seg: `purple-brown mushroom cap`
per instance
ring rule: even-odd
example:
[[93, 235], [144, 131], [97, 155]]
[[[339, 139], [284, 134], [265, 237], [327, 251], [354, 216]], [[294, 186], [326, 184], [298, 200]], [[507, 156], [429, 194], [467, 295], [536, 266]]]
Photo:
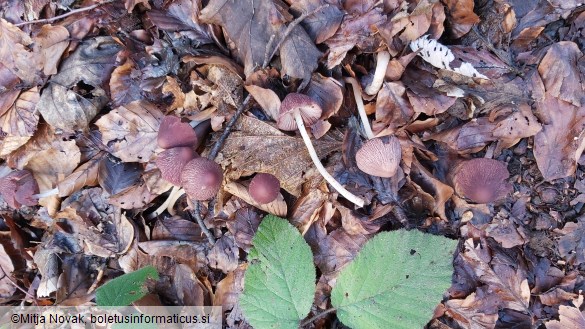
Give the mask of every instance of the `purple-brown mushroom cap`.
[[484, 158], [477, 158], [461, 162], [454, 170], [452, 177], [452, 181], [456, 192], [459, 196], [467, 198], [476, 203], [490, 203], [505, 198], [512, 190], [512, 185], [505, 180], [509, 178], [509, 174], [506, 164], [496, 160]]
[[181, 186], [181, 174], [186, 164], [199, 155], [189, 147], [173, 147], [175, 148], [167, 149], [159, 154], [156, 160], [156, 164], [160, 171], [161, 171], [161, 177], [176, 186]]
[[322, 113], [322, 110], [319, 104], [310, 97], [306, 95], [297, 93], [289, 93], [281, 103], [279, 116], [277, 122], [278, 128], [285, 131], [293, 131], [299, 128], [298, 127], [294, 117], [296, 113], [300, 114], [305, 125], [309, 126], [315, 123], [320, 117]]
[[39, 193], [39, 188], [37, 183], [32, 174], [27, 170], [15, 170], [0, 179], [0, 193], [9, 206], [15, 209], [19, 209], [22, 205], [31, 206], [37, 205], [37, 199], [32, 196]]
[[181, 122], [181, 119], [175, 116], [165, 116], [160, 125], [157, 138], [157, 142], [158, 146], [165, 149], [169, 149], [175, 147], [188, 147], [197, 144], [198, 139], [194, 130], [188, 123]]
[[401, 148], [399, 140], [396, 137], [392, 136], [390, 137], [386, 137], [376, 138], [369, 140], [360, 148], [356, 154], [356, 162], [359, 169], [368, 174], [374, 176], [388, 178], [394, 176], [398, 169], [401, 158]]
[[248, 189], [249, 193], [254, 200], [255, 201], [260, 204], [265, 204], [269, 203], [273, 201], [278, 197], [280, 190], [280, 181], [274, 176], [270, 174], [264, 173], [258, 173], [251, 181]]
[[218, 163], [203, 157], [199, 157], [192, 160], [186, 164], [181, 175], [181, 185], [184, 189], [186, 193], [191, 199], [201, 201], [208, 200], [214, 197], [218, 192], [222, 182], [223, 176], [223, 172]]

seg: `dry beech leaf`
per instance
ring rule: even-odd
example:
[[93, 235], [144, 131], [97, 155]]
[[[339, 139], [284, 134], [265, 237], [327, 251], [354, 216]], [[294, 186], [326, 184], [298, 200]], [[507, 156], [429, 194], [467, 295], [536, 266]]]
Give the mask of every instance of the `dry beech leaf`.
[[497, 295], [489, 292], [485, 292], [481, 287], [478, 291], [471, 293], [464, 299], [452, 299], [445, 302], [446, 312], [449, 316], [459, 323], [463, 328], [476, 329], [491, 328], [495, 328], [496, 322], [498, 318], [497, 310], [485, 309], [497, 303]]
[[547, 329], [576, 329], [585, 328], [585, 316], [578, 307], [567, 306], [565, 305], [559, 305], [559, 320], [552, 320], [545, 323]]
[[450, 23], [449, 27], [454, 38], [456, 39], [468, 33], [474, 25], [480, 21], [479, 17], [474, 12], [474, 0], [447, 0], [443, 2], [447, 9], [447, 18]]
[[97, 178], [100, 185], [105, 191], [112, 195], [122, 192], [138, 182], [142, 172], [141, 167], [138, 163], [132, 162], [121, 162], [109, 156], [105, 156], [101, 160], [98, 166], [98, 176]]
[[36, 68], [34, 64], [36, 61], [36, 55], [25, 48], [31, 45], [33, 41], [26, 32], [25, 33], [4, 19], [0, 17], [0, 62], [14, 74], [27, 83], [32, 84], [36, 78]]
[[59, 191], [59, 196], [64, 197], [68, 196], [86, 186], [92, 187], [98, 185], [98, 168], [101, 161], [106, 156], [106, 152], [100, 151], [98, 154], [80, 166], [73, 172], [64, 179], [59, 182], [57, 186]]
[[[221, 25], [227, 36], [235, 45], [238, 56], [244, 64], [246, 77], [254, 72], [256, 68], [261, 67], [264, 61], [267, 46], [272, 35], [275, 35], [275, 40], [279, 40], [286, 27], [285, 23], [293, 18], [269, 0], [245, 0], [236, 2], [225, 0], [212, 0], [201, 12], [200, 16], [201, 22]], [[301, 26], [295, 26], [280, 47], [279, 52], [282, 64], [282, 74], [304, 80], [300, 88], [309, 83], [312, 72], [316, 69], [318, 60], [322, 55]], [[242, 31], [249, 31], [243, 34]]]
[[[340, 9], [333, 5], [329, 5], [304, 19], [301, 24], [316, 44], [322, 43], [323, 42], [335, 34], [342, 21], [344, 14]], [[309, 0], [292, 1], [290, 10], [297, 16], [303, 13], [312, 12], [320, 6], [326, 4], [325, 0], [314, 1]]]
[[111, 153], [125, 162], [149, 162], [154, 155], [157, 145], [157, 141], [158, 129], [162, 120], [163, 114], [157, 107], [144, 101], [136, 101], [114, 109], [99, 119], [96, 123], [102, 134], [102, 142], [112, 150]]
[[241, 199], [247, 203], [259, 209], [275, 215], [282, 217], [286, 217], [287, 211], [287, 206], [281, 193], [274, 201], [266, 204], [259, 204], [252, 199], [248, 192], [248, 189], [244, 186], [236, 182], [230, 182], [224, 186], [224, 190], [233, 195]]
[[321, 106], [323, 112], [321, 116], [321, 119], [325, 120], [336, 114], [339, 110], [343, 102], [343, 92], [341, 87], [337, 81], [330, 77], [325, 77], [318, 73], [315, 73], [307, 88], [306, 93], [309, 96]]
[[36, 107], [46, 121], [54, 127], [69, 132], [77, 130], [86, 131], [91, 121], [108, 101], [105, 88], [116, 61], [116, 55], [121, 48], [111, 37], [97, 37], [82, 43], [71, 56], [62, 63], [59, 73], [55, 75], [49, 80], [48, 85], [43, 91], [39, 102]]
[[39, 92], [37, 86], [21, 93], [11, 107], [0, 118], [0, 126], [1, 130], [11, 136], [20, 137], [31, 137], [37, 129], [37, 127], [39, 120], [39, 113], [34, 109], [40, 98]]
[[200, 228], [197, 223], [192, 222], [176, 216], [169, 218], [164, 218], [157, 221], [152, 232], [152, 240], [170, 240], [187, 241], [200, 242], [202, 243], [207, 241], [206, 237], [202, 233]]
[[175, 260], [175, 261], [189, 265], [195, 269], [207, 265], [207, 259], [205, 255], [208, 251], [206, 245], [197, 242], [185, 241], [163, 240], [158, 240], [154, 241], [147, 241], [139, 242], [138, 245], [142, 250], [153, 256], [160, 257], [168, 257]]
[[0, 116], [4, 114], [13, 104], [14, 102], [20, 94], [21, 90], [20, 90], [18, 85], [21, 81], [14, 73], [9, 70], [9, 68], [2, 63], [0, 63], [0, 85], [4, 87], [0, 91]]
[[117, 66], [112, 73], [109, 83], [111, 98], [113, 106], [119, 106], [127, 104], [133, 101], [140, 100], [142, 99], [140, 84], [141, 79], [141, 74], [140, 70], [136, 69], [134, 62], [131, 59], [127, 58], [123, 65]]
[[57, 68], [59, 61], [67, 47], [69, 46], [69, 32], [64, 26], [53, 26], [48, 24], [42, 26], [39, 32], [35, 37], [34, 51], [39, 55], [39, 70], [42, 70], [45, 75], [52, 75], [57, 73]]
[[538, 67], [538, 71], [541, 77], [546, 91], [553, 96], [577, 106], [585, 105], [581, 103], [585, 87], [585, 81], [583, 81], [583, 75], [585, 72], [581, 71], [578, 65], [578, 61], [583, 55], [577, 44], [565, 41], [553, 44], [547, 52]]
[[173, 281], [175, 288], [177, 292], [177, 296], [182, 303], [182, 305], [206, 305], [206, 299], [209, 300], [208, 292], [190, 267], [184, 264], [177, 264], [175, 270]]
[[253, 208], [243, 207], [236, 211], [235, 215], [233, 220], [229, 220], [226, 222], [228, 229], [234, 237], [236, 245], [248, 253], [252, 245], [252, 239], [258, 228], [262, 217], [259, 212], [255, 211]]
[[[311, 159], [301, 138], [287, 135], [267, 123], [248, 116], [244, 116], [239, 119], [232, 132], [228, 138], [222, 151], [223, 158], [221, 162], [223, 166], [233, 168], [225, 174], [231, 180], [235, 180], [242, 176], [249, 176], [257, 172], [269, 173], [277, 177], [284, 189], [293, 195], [299, 196], [303, 178], [303, 173], [313, 166]], [[333, 137], [331, 133], [313, 142], [318, 155], [322, 157], [340, 148], [339, 136]]]
[[9, 155], [16, 150], [27, 143], [31, 138], [32, 137], [27, 136], [23, 137], [13, 136], [7, 136], [3, 138], [2, 138], [0, 142], [0, 155], [1, 157], [5, 157]]
[[234, 238], [230, 233], [224, 235], [219, 239], [218, 239], [213, 247], [210, 251], [207, 257], [209, 266], [212, 268], [220, 270], [225, 273], [228, 273], [236, 269], [238, 265], [239, 253], [238, 247], [235, 245]]
[[275, 92], [269, 89], [253, 85], [246, 85], [245, 88], [252, 96], [261, 107], [269, 118], [275, 121], [277, 120], [279, 113], [281, 102], [279, 98]]
[[537, 102], [537, 107], [545, 118], [542, 131], [537, 134], [534, 139], [534, 155], [539, 169], [545, 180], [549, 181], [569, 176], [575, 173], [577, 163], [576, 163], [585, 147], [585, 136], [581, 133], [585, 127], [585, 107], [577, 107], [569, 103], [547, 94], [545, 98], [542, 102]]
[[243, 263], [237, 267], [234, 271], [228, 273], [225, 278], [218, 282], [216, 288], [213, 303], [214, 306], [222, 306], [224, 310], [229, 310], [233, 308], [238, 302], [239, 295], [243, 290], [243, 284], [244, 274], [247, 267], [247, 263]]
[[124, 5], [129, 14], [130, 13], [133, 13], [131, 12], [135, 9], [133, 8], [139, 4], [141, 4], [147, 8], [145, 9], [151, 9], [150, 5], [148, 2], [148, 0], [125, 0], [125, 1]]
[[0, 300], [2, 300], [10, 298], [16, 290], [16, 286], [12, 283], [11, 278], [13, 276], [14, 266], [12, 261], [2, 245], [0, 243], [0, 277], [3, 279], [0, 279]]

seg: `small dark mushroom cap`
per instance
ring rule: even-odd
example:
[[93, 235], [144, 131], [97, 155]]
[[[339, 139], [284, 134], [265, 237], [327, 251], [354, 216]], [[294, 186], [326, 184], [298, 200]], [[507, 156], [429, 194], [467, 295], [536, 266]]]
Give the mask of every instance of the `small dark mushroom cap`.
[[401, 148], [399, 140], [396, 137], [393, 136], [389, 137], [374, 138], [368, 141], [360, 148], [356, 154], [356, 162], [359, 169], [364, 172], [373, 176], [389, 178], [395, 175], [398, 169], [401, 158]]
[[181, 186], [181, 174], [186, 164], [199, 155], [189, 147], [173, 147], [175, 148], [167, 149], [159, 154], [156, 160], [156, 164], [160, 171], [163, 178], [176, 186]]
[[280, 190], [280, 183], [278, 179], [274, 176], [270, 174], [264, 173], [258, 173], [251, 181], [248, 189], [249, 193], [254, 200], [255, 201], [260, 204], [265, 204], [269, 203], [273, 201], [278, 197]]
[[33, 198], [34, 195], [39, 193], [39, 188], [37, 183], [32, 174], [27, 170], [15, 170], [0, 179], [0, 193], [9, 206], [15, 209], [19, 209], [22, 205], [31, 206], [37, 205], [37, 199]]
[[158, 131], [157, 142], [158, 146], [165, 149], [169, 149], [175, 147], [182, 147], [180, 146], [188, 147], [197, 144], [198, 140], [194, 130], [188, 123], [181, 122], [181, 119], [175, 116], [165, 116], [162, 121]]
[[199, 157], [192, 160], [184, 167], [181, 176], [181, 184], [188, 196], [194, 200], [202, 201], [212, 199], [217, 193], [221, 185], [223, 177], [223, 172], [218, 163], [203, 157]]
[[455, 167], [452, 180], [456, 193], [460, 196], [467, 198], [476, 203], [490, 203], [506, 197], [506, 195], [512, 191], [512, 186], [505, 180], [509, 178], [509, 174], [506, 164], [496, 160], [484, 158], [477, 158], [464, 161]]
[[315, 123], [320, 117], [322, 113], [322, 110], [319, 104], [310, 97], [306, 95], [297, 93], [289, 93], [281, 103], [279, 116], [277, 123], [278, 128], [285, 131], [293, 131], [299, 128], [298, 127], [294, 118], [295, 114], [299, 113], [301, 116], [305, 125], [309, 126]]

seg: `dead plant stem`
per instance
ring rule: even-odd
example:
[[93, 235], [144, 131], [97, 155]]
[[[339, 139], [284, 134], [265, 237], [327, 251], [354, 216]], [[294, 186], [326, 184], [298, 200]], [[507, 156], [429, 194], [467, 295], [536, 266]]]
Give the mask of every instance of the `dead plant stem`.
[[323, 317], [324, 317], [329, 314], [336, 311], [336, 308], [330, 308], [326, 310], [304, 321], [300, 323], [300, 328], [302, 328]]
[[91, 10], [103, 5], [111, 3], [115, 1], [116, 0], [106, 0], [106, 1], [99, 3], [86, 7], [75, 9], [72, 10], [64, 14], [60, 15], [50, 18], [33, 20], [15, 24], [16, 27], [18, 27], [31, 24], [44, 23], [49, 23], [57, 20], [62, 19], [75, 14]]

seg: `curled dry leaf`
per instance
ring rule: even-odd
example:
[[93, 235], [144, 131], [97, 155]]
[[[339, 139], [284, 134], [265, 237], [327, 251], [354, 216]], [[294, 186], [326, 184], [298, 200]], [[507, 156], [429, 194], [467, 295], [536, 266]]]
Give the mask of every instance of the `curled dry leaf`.
[[54, 75], [49, 81], [48, 87], [44, 89], [36, 108], [51, 126], [69, 132], [77, 130], [87, 130], [90, 122], [107, 102], [106, 85], [116, 62], [116, 55], [120, 49], [119, 44], [110, 37], [97, 37], [82, 43], [71, 56], [64, 61], [58, 74]]
[[246, 85], [245, 88], [252, 96], [261, 107], [269, 118], [275, 121], [278, 119], [281, 101], [276, 93], [270, 89], [257, 86], [253, 85]]
[[478, 23], [481, 19], [474, 12], [474, 0], [448, 0], [443, 2], [447, 10], [447, 20], [450, 22], [449, 27], [452, 34], [455, 39], [459, 38], [468, 33], [474, 25]]
[[144, 163], [149, 161], [154, 155], [157, 145], [157, 138], [159, 126], [164, 114], [155, 106], [145, 101], [135, 101], [124, 106], [120, 106], [99, 119], [96, 123], [102, 134], [102, 142], [111, 149], [111, 153], [125, 162], [139, 162]]
[[98, 185], [98, 168], [103, 158], [106, 157], [106, 153], [100, 150], [96, 155], [86, 162], [78, 167], [77, 169], [58, 183], [57, 187], [59, 191], [59, 197], [66, 197], [86, 186], [92, 187]]

